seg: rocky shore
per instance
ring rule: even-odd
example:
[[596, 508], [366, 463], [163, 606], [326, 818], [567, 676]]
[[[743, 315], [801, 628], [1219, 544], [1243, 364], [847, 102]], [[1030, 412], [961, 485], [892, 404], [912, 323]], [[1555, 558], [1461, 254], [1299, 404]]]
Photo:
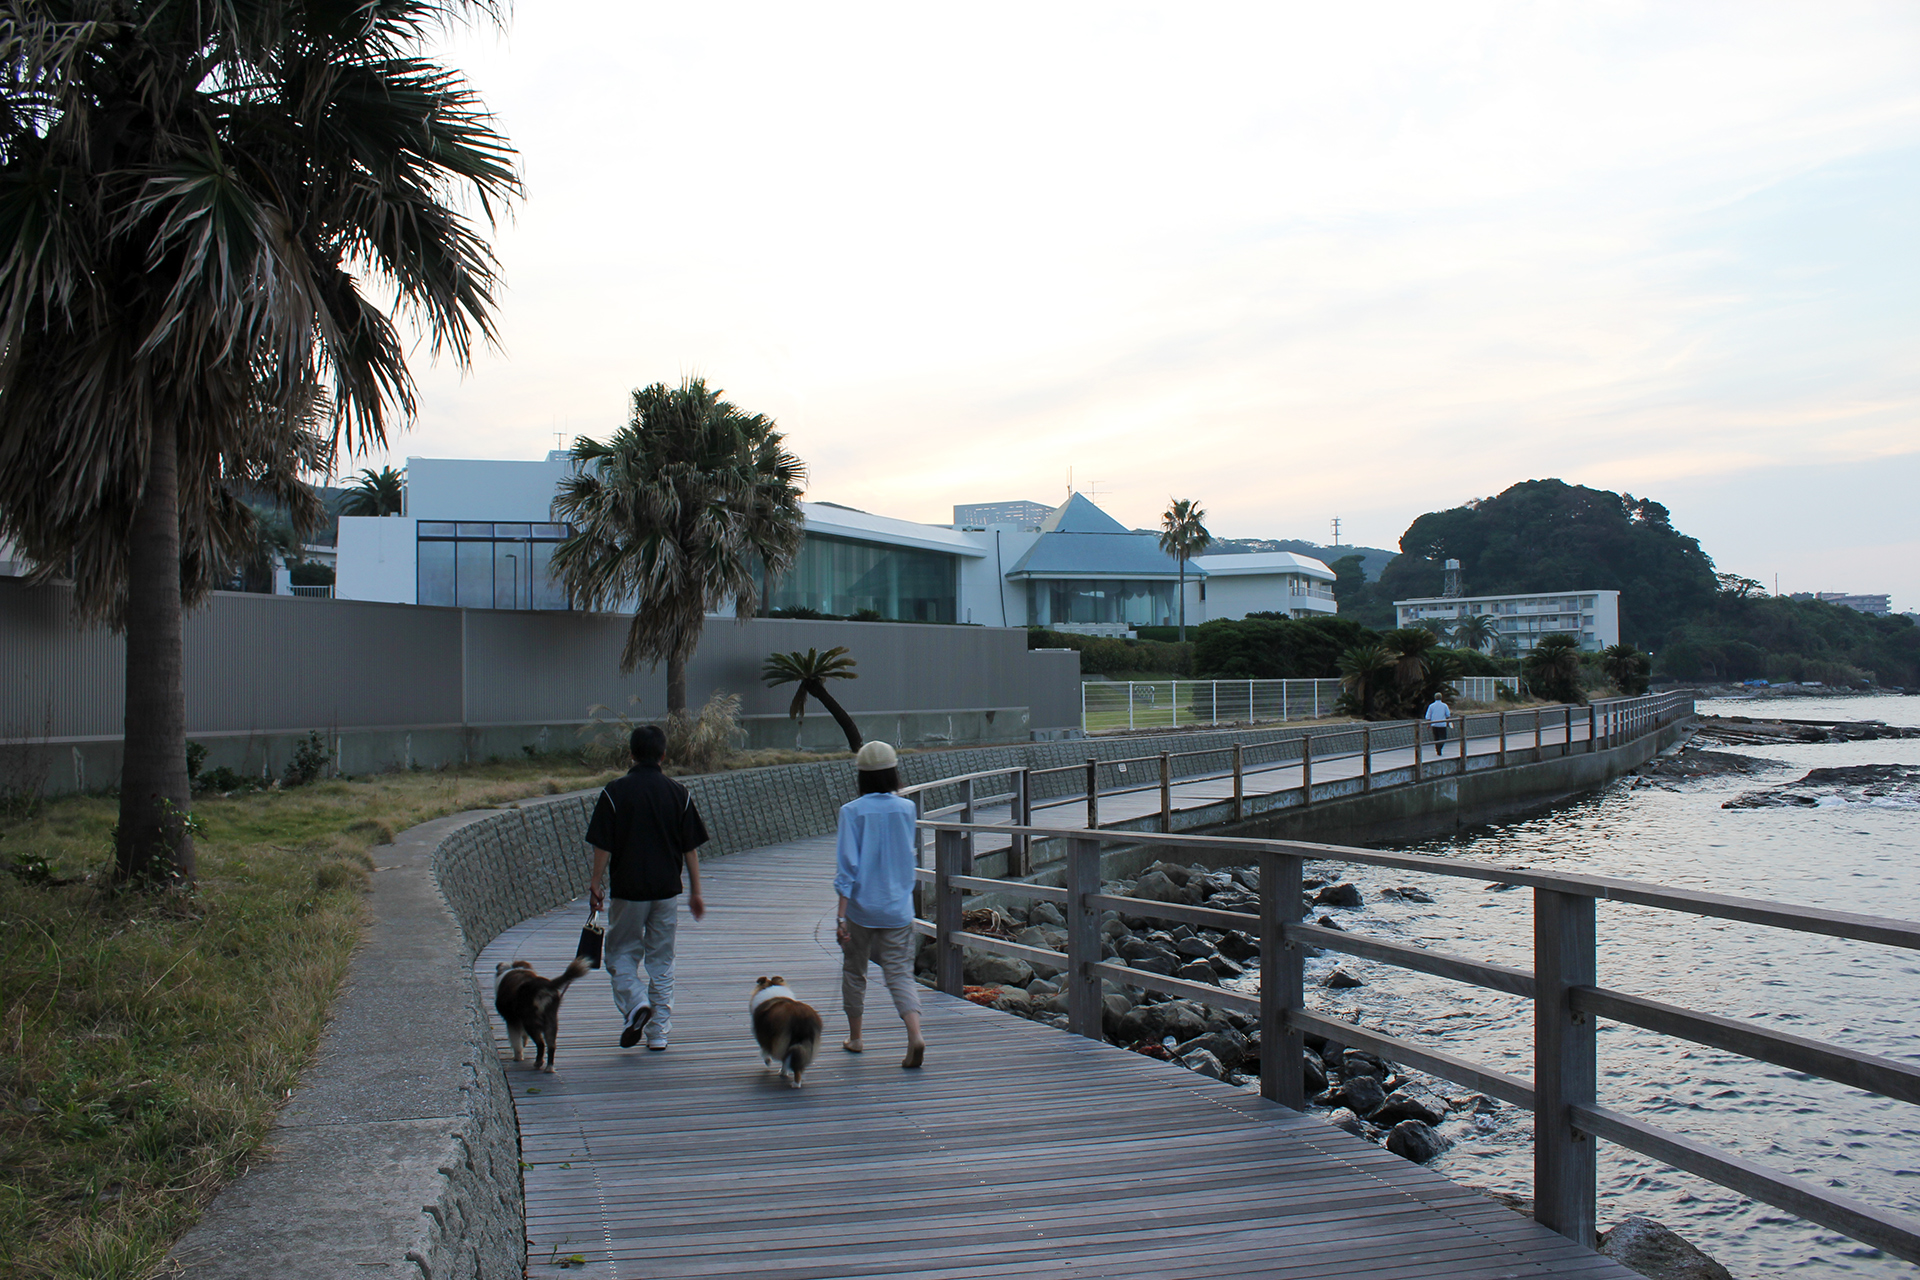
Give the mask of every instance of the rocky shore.
[[1876, 764], [1813, 769], [1799, 779], [1768, 790], [1747, 792], [1722, 803], [1723, 809], [1748, 809], [1786, 807], [1815, 807], [1852, 804], [1902, 806], [1920, 806], [1920, 765]]
[[1796, 743], [1836, 743], [1888, 739], [1920, 738], [1920, 728], [1889, 725], [1881, 721], [1838, 721], [1799, 719], [1769, 719], [1741, 716], [1718, 716], [1705, 715], [1697, 717], [1695, 739], [1727, 745], [1776, 745]]

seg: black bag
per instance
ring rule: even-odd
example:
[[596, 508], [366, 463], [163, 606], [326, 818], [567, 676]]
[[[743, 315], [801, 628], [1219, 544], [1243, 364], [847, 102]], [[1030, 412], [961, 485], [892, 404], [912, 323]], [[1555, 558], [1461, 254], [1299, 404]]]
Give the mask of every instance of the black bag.
[[592, 969], [601, 969], [606, 926], [604, 911], [592, 911], [588, 921], [581, 931], [577, 955], [588, 959]]

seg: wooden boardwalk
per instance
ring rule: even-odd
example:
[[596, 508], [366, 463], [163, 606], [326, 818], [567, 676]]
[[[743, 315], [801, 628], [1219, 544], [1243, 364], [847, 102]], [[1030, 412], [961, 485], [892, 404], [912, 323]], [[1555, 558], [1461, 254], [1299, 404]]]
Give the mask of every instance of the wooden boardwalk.
[[[619, 1026], [603, 972], [576, 983], [563, 1009], [558, 1073], [507, 1062], [522, 1133], [531, 1276], [670, 1277], [1277, 1277], [1394, 1280], [1558, 1276], [1632, 1280], [1632, 1274], [1476, 1193], [1324, 1124], [1188, 1070], [924, 990], [928, 1060], [919, 1072], [899, 1068], [905, 1040], [875, 970], [869, 985], [865, 1054], [844, 1054], [832, 917], [830, 837], [735, 854], [704, 867], [709, 915], [696, 924], [682, 910], [672, 1048], [662, 1053], [617, 1048]], [[826, 1017], [829, 1038], [803, 1090], [791, 1090], [760, 1065], [745, 1010], [755, 976], [779, 972]], [[478, 959], [475, 979], [490, 993], [495, 962], [525, 957], [551, 975], [571, 956], [585, 912], [584, 900], [508, 929]]]

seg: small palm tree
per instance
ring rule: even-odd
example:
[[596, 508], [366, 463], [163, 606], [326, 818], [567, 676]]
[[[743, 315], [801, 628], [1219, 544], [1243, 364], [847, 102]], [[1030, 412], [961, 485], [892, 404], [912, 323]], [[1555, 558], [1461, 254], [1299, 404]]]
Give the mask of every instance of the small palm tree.
[[1433, 635], [1437, 641], [1442, 642], [1447, 641], [1453, 633], [1454, 624], [1442, 619], [1434, 618], [1420, 619], [1413, 624], [1414, 628], [1426, 631]]
[[1608, 647], [1601, 652], [1601, 666], [1617, 690], [1624, 696], [1635, 696], [1645, 693], [1648, 687], [1651, 659], [1632, 645], [1621, 643]]
[[1427, 700], [1423, 695], [1427, 692], [1429, 651], [1437, 645], [1437, 636], [1423, 628], [1413, 627], [1389, 631], [1383, 638], [1384, 645], [1394, 657], [1393, 686], [1393, 711], [1402, 717], [1419, 715]]
[[1523, 663], [1528, 682], [1536, 693], [1551, 701], [1580, 704], [1586, 701], [1580, 687], [1580, 653], [1577, 640], [1573, 636], [1562, 633], [1543, 636]]
[[1211, 545], [1212, 537], [1203, 524], [1205, 513], [1195, 500], [1170, 499], [1170, 506], [1163, 515], [1159, 544], [1162, 550], [1179, 561], [1179, 639], [1184, 643], [1186, 636], [1184, 579], [1187, 561], [1203, 553]]
[[384, 466], [377, 472], [370, 468], [361, 470], [359, 480], [348, 489], [340, 505], [340, 514], [350, 516], [396, 516], [403, 513], [405, 502], [405, 474], [388, 466]]
[[706, 615], [731, 601], [742, 624], [758, 611], [761, 571], [769, 583], [790, 568], [805, 536], [799, 500], [806, 472], [768, 416], [741, 411], [698, 378], [672, 388], [661, 382], [633, 392], [630, 422], [604, 444], [582, 436], [571, 453], [579, 468], [561, 484], [554, 506], [556, 517], [573, 522], [576, 532], [556, 548], [551, 565], [577, 607], [605, 611], [634, 610], [619, 667], [629, 673], [641, 661], [666, 664], [668, 714], [687, 714], [686, 663], [697, 647]]
[[1477, 651], [1484, 651], [1494, 644], [1498, 636], [1496, 619], [1490, 615], [1468, 615], [1458, 620], [1452, 628], [1452, 640], [1457, 647], [1462, 646]]
[[1396, 655], [1386, 647], [1378, 643], [1350, 647], [1341, 653], [1336, 662], [1345, 696], [1349, 702], [1351, 712], [1365, 719], [1373, 719], [1375, 697], [1380, 685], [1394, 668]]
[[771, 687], [797, 681], [799, 686], [789, 711], [790, 717], [803, 724], [806, 699], [810, 694], [829, 712], [846, 736], [849, 751], [859, 752], [864, 740], [852, 719], [828, 691], [824, 682], [830, 679], [856, 679], [858, 674], [852, 670], [856, 663], [845, 646], [837, 646], [822, 653], [810, 648], [807, 652], [774, 653], [767, 657], [761, 678]]

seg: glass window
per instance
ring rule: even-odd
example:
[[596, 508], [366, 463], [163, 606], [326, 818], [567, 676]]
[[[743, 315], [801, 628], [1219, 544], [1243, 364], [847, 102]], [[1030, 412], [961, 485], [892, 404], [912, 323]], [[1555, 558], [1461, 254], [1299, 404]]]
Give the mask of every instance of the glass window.
[[455, 604], [454, 577], [454, 557], [456, 544], [450, 541], [420, 541], [418, 545], [417, 586], [417, 604], [449, 606]]
[[569, 606], [564, 586], [552, 572], [551, 562], [556, 544], [551, 542], [535, 542], [530, 545], [531, 569], [530, 573], [532, 597], [530, 606], [536, 610], [566, 610]]
[[527, 543], [502, 540], [495, 540], [492, 544], [494, 555], [493, 607], [497, 609], [521, 609], [530, 607], [530, 585]]
[[1176, 581], [1039, 579], [1029, 581], [1029, 623], [1033, 625], [1080, 624], [1170, 625], [1177, 619]]
[[420, 522], [418, 526], [418, 536], [423, 538], [432, 537], [441, 537], [452, 538], [455, 533], [455, 525], [450, 522]]
[[530, 525], [523, 523], [496, 523], [493, 527], [493, 536], [499, 539], [527, 539], [530, 535]]
[[944, 553], [848, 541], [809, 534], [804, 541], [791, 570], [768, 591], [762, 608], [769, 610], [802, 607], [844, 616], [865, 610], [876, 611], [885, 618], [908, 621], [953, 622], [957, 620], [957, 574], [955, 558]]
[[458, 535], [462, 538], [491, 538], [493, 534], [493, 524], [486, 522], [460, 522], [457, 528]]
[[493, 544], [490, 540], [459, 541], [456, 545], [456, 592], [455, 601], [460, 607], [489, 609], [494, 607], [494, 585]]
[[548, 539], [561, 540], [570, 535], [570, 526], [563, 524], [536, 524], [532, 526], [532, 536], [536, 539]]

